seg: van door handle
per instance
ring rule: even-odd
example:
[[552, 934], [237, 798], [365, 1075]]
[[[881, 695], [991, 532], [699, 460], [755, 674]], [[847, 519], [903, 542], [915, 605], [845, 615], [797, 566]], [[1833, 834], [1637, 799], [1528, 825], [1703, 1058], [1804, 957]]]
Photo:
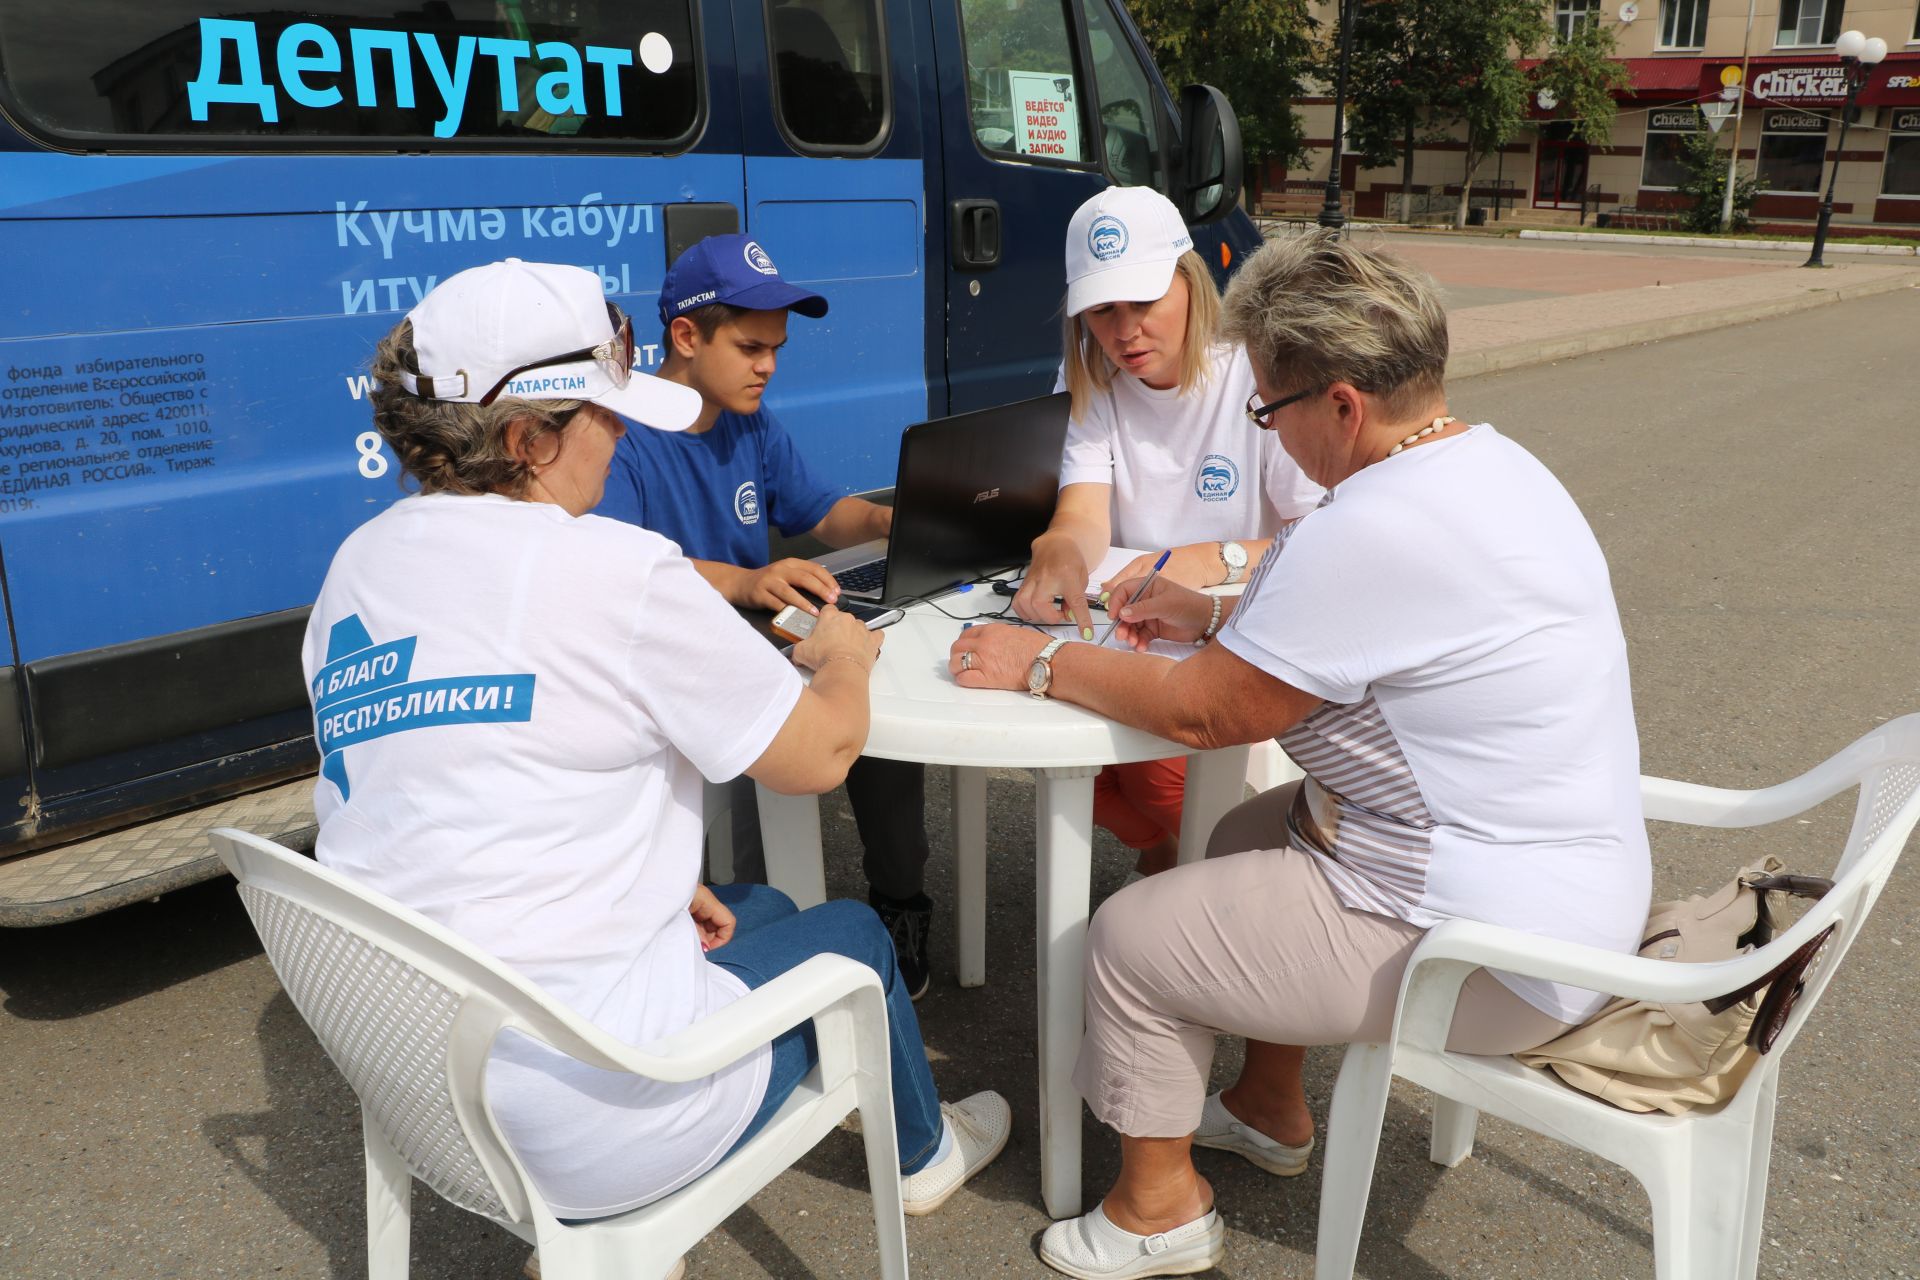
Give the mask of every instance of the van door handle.
[[992, 269], [1000, 263], [1002, 251], [1002, 224], [1000, 208], [996, 200], [983, 198], [953, 200], [950, 209], [950, 237], [952, 264], [956, 270], [976, 272]]

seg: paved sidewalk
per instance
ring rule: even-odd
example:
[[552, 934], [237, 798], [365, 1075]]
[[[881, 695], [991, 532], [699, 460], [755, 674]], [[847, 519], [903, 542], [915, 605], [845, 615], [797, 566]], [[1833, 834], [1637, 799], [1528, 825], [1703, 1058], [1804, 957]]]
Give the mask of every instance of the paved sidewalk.
[[1920, 265], [1899, 260], [1849, 261], [1814, 271], [1774, 255], [1741, 256], [1694, 249], [1647, 249], [1612, 245], [1576, 248], [1556, 242], [1500, 240], [1370, 232], [1363, 227], [1356, 234], [1385, 246], [1429, 271], [1446, 291], [1453, 353], [1448, 370], [1449, 379], [1546, 362], [1764, 319], [1897, 289], [1920, 287]]

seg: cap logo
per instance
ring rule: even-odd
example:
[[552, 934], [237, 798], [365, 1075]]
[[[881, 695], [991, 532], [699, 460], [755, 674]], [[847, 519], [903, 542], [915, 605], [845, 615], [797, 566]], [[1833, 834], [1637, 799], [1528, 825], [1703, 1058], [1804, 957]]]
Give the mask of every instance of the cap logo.
[[1113, 260], [1125, 252], [1129, 242], [1129, 233], [1124, 223], [1112, 215], [1102, 215], [1094, 220], [1088, 231], [1088, 248], [1097, 260], [1104, 262]]
[[771, 276], [777, 275], [777, 269], [771, 258], [757, 242], [749, 240], [746, 244], [743, 251], [746, 264], [760, 274]]

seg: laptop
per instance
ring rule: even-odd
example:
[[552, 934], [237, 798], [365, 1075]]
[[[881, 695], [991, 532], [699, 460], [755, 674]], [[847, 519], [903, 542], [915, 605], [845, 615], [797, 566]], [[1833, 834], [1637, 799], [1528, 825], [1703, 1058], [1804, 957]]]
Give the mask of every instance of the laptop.
[[915, 424], [902, 433], [890, 539], [835, 551], [816, 560], [834, 574], [845, 594], [891, 606], [945, 594], [962, 584], [1028, 563], [1032, 541], [1044, 531], [1053, 515], [1070, 400], [1065, 392]]

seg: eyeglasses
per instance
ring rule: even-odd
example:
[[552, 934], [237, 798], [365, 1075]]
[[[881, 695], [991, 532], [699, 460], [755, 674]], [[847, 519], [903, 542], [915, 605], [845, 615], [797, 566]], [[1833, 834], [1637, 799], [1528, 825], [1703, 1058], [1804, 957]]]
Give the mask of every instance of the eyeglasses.
[[597, 345], [529, 363], [509, 371], [477, 402], [481, 405], [491, 405], [512, 380], [529, 371], [591, 359], [598, 364], [615, 388], [625, 388], [630, 381], [635, 357], [635, 347], [631, 318], [622, 313], [616, 305], [607, 303], [608, 317], [616, 329], [613, 337]]
[[1245, 407], [1246, 417], [1262, 430], [1271, 429], [1271, 418], [1274, 413], [1286, 406], [1315, 394], [1316, 389], [1310, 388], [1283, 397], [1265, 405], [1256, 407], [1257, 394], [1250, 396]]

